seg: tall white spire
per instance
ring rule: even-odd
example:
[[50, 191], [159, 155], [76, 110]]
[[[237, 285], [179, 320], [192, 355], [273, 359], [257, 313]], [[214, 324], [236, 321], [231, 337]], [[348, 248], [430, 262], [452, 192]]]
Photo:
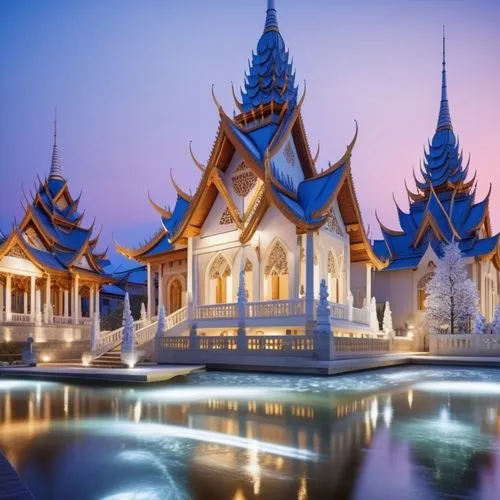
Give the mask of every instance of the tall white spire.
[[267, 5], [266, 21], [265, 26], [264, 32], [273, 31], [279, 31], [276, 8], [275, 7], [275, 0], [268, 0]]

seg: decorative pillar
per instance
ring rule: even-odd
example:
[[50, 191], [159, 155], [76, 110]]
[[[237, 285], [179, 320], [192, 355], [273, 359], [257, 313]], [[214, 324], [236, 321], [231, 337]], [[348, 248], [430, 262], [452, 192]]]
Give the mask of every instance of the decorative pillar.
[[51, 314], [50, 313], [51, 307], [52, 309], [51, 300], [51, 279], [49, 274], [47, 274], [46, 281], [45, 297], [44, 312], [44, 321], [45, 323], [49, 323]]
[[159, 308], [160, 310], [161, 305], [164, 305], [164, 292], [163, 271], [163, 265], [161, 264], [159, 265], [158, 276], [158, 315], [159, 313]]
[[366, 270], [366, 301], [367, 307], [370, 305], [372, 297], [372, 265], [371, 263], [367, 263], [365, 264]]
[[246, 310], [247, 300], [245, 282], [245, 270], [240, 271], [238, 288], [237, 293], [237, 303], [238, 319], [237, 342], [237, 346], [238, 352], [243, 354], [247, 351], [246, 334], [246, 325], [245, 327], [246, 319]]
[[63, 293], [64, 293], [64, 311], [63, 313], [64, 317], [69, 317], [69, 290], [67, 290], [65, 289]]
[[35, 305], [36, 303], [35, 324], [39, 327], [42, 323], [42, 297], [41, 290], [39, 287], [37, 290], [36, 288], [36, 292]]
[[187, 261], [187, 294], [188, 304], [192, 303], [193, 299], [193, 237], [188, 237]]
[[89, 297], [89, 317], [92, 318], [93, 318], [94, 314], [94, 286], [93, 284], [90, 288]]
[[94, 311], [96, 316], [99, 317], [100, 315], [100, 290], [99, 285], [96, 285], [95, 296], [95, 307]]
[[8, 274], [6, 278], [6, 286], [5, 309], [5, 321], [9, 323], [12, 319], [12, 278], [10, 274]]
[[331, 324], [331, 313], [328, 300], [328, 290], [325, 279], [322, 279], [320, 285], [319, 301], [317, 309], [317, 319], [316, 328], [314, 332], [314, 357], [319, 360], [328, 361], [334, 359], [335, 350], [334, 337]]
[[149, 318], [153, 318], [153, 281], [152, 277], [151, 264], [147, 262], [147, 313]]
[[354, 301], [353, 296], [349, 288], [347, 297], [348, 315], [348, 321], [351, 322], [353, 321], [353, 307]]
[[31, 276], [30, 289], [30, 309], [31, 321], [35, 323], [36, 317], [36, 278], [35, 276]]
[[57, 313], [59, 316], [63, 316], [64, 313], [63, 308], [63, 291], [60, 287], [59, 289], [58, 294], [58, 308]]
[[80, 302], [79, 293], [79, 277], [77, 273], [74, 277], [73, 282], [73, 308], [72, 312], [73, 322], [74, 324], [78, 324], [79, 320], [79, 311], [80, 307], [79, 300]]
[[305, 302], [306, 314], [306, 333], [311, 333], [312, 324], [314, 316], [314, 236], [312, 231], [308, 231], [306, 237], [306, 298]]
[[2, 282], [0, 282], [0, 322], [3, 321], [4, 303], [4, 286]]
[[26, 315], [28, 314], [28, 295], [26, 291], [25, 291], [23, 295], [23, 314]]

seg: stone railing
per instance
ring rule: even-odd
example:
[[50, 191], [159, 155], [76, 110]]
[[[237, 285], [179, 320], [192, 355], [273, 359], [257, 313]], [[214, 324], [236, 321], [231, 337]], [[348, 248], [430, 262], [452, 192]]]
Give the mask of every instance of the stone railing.
[[486, 334], [431, 334], [429, 337], [429, 353], [439, 355], [488, 356], [500, 356], [500, 335]]
[[200, 350], [222, 351], [220, 350], [228, 351], [237, 350], [237, 337], [199, 337], [199, 346]]
[[190, 337], [163, 337], [160, 344], [163, 349], [170, 350], [180, 350], [184, 351], [190, 349]]
[[247, 348], [250, 354], [254, 354], [258, 353], [265, 354], [302, 355], [310, 355], [313, 350], [314, 352], [314, 338], [311, 336], [278, 336], [262, 335], [260, 336], [251, 336], [247, 337]]
[[364, 308], [362, 309], [353, 307], [353, 322], [369, 325], [370, 323], [370, 312], [368, 309]]
[[181, 307], [183, 308], [179, 309], [165, 318], [165, 325], [167, 330], [179, 324], [187, 319], [187, 307]]
[[11, 313], [11, 322], [26, 323], [31, 323], [32, 319], [30, 314], [16, 313]]
[[333, 302], [329, 302], [329, 305], [331, 313], [331, 318], [334, 319], [338, 319], [342, 320], [349, 321], [349, 306], [342, 304]]
[[364, 353], [385, 352], [389, 352], [390, 348], [390, 341], [385, 339], [359, 338], [335, 337], [335, 351], [345, 353]]
[[70, 325], [74, 323], [72, 318], [68, 316], [53, 316], [53, 324], [58, 325]]
[[263, 302], [251, 302], [245, 304], [245, 314], [246, 318], [257, 318], [280, 317], [286, 317], [304, 315], [305, 313], [305, 303], [304, 299], [295, 299], [291, 300], [278, 300]]
[[157, 322], [153, 322], [148, 325], [144, 326], [142, 329], [138, 329], [135, 334], [135, 338], [136, 346], [140, 346], [150, 341], [156, 336], [158, 324]]
[[209, 305], [195, 306], [193, 309], [193, 319], [201, 320], [206, 319], [234, 319], [238, 317], [237, 303], [231, 303], [229, 304], [219, 304]]
[[405, 337], [400, 337], [396, 336], [392, 338], [391, 347], [391, 352], [398, 353], [409, 352], [413, 352], [417, 351], [417, 347], [418, 343], [415, 338]]

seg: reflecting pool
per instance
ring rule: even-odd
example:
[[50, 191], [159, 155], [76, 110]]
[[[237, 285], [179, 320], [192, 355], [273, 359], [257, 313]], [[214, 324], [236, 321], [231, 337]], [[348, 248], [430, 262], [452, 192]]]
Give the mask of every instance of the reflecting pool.
[[425, 500], [434, 498], [492, 500], [500, 499], [500, 370], [448, 368], [405, 367], [330, 378], [203, 372], [165, 384], [152, 386], [116, 387], [88, 386], [0, 378], [0, 447], [39, 500], [71, 500], [266, 499], [288, 499]]

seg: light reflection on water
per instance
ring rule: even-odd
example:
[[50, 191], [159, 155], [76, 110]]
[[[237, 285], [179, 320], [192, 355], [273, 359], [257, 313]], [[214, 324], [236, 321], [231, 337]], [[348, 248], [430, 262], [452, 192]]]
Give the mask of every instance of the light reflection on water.
[[446, 369], [420, 367], [384, 370], [333, 378], [215, 373], [195, 374], [184, 380], [159, 386], [130, 388], [85, 386], [0, 379], [0, 447], [26, 481], [38, 500], [88, 500], [247, 499], [259, 498], [288, 499], [343, 498], [355, 500], [461, 498], [492, 500], [500, 497], [500, 370]]

